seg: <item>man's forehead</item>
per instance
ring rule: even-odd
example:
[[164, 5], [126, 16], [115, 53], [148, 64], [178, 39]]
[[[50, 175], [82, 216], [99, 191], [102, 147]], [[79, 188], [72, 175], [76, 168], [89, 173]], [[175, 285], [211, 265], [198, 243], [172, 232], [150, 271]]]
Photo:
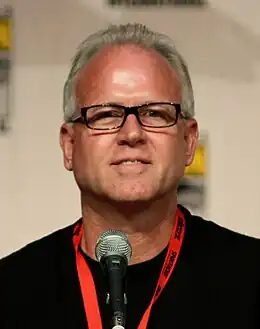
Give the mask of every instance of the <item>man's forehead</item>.
[[[109, 45], [104, 47], [100, 50], [83, 66], [78, 75], [78, 81], [82, 77], [89, 75], [96, 71], [100, 71], [97, 73], [106, 73], [107, 70], [115, 66], [120, 66], [127, 65], [129, 62], [137, 64], [135, 66], [139, 64], [142, 66], [149, 61], [154, 67], [160, 66], [160, 70], [166, 68], [171, 71], [172, 69], [167, 60], [160, 54], [156, 50], [144, 48], [138, 45], [130, 44], [125, 44], [123, 45]], [[128, 69], [132, 69], [129, 66]]]
[[112, 89], [120, 85], [120, 88], [127, 88], [129, 92], [132, 87], [132, 93], [141, 92], [142, 85], [155, 83], [159, 84], [159, 82], [163, 83], [164, 80], [173, 85], [179, 84], [179, 80], [177, 74], [170, 65], [166, 59], [154, 50], [144, 49], [139, 46], [133, 45], [122, 45], [118, 46], [109, 46], [105, 47], [96, 54], [91, 59], [82, 69], [79, 73], [76, 85], [76, 93], [78, 101], [81, 103], [83, 98], [87, 95], [87, 91], [98, 89], [101, 93], [103, 84], [110, 85]]

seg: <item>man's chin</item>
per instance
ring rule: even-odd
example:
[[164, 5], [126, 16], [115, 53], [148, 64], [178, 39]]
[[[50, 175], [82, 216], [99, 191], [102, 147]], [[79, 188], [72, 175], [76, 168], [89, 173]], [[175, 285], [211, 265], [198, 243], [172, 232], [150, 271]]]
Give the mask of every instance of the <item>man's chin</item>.
[[85, 190], [85, 194], [92, 197], [97, 201], [104, 202], [108, 204], [118, 205], [123, 204], [127, 205], [137, 203], [148, 203], [160, 198], [160, 192], [158, 186], [154, 186], [150, 183], [145, 182], [135, 181], [134, 182], [128, 181], [118, 183], [110, 184], [103, 186], [99, 186], [94, 189], [85, 189], [81, 189], [81, 193]]

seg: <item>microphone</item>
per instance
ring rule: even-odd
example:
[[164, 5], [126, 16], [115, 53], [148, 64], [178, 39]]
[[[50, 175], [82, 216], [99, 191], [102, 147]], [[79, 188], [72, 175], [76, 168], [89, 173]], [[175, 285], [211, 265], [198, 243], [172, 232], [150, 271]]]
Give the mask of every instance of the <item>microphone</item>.
[[97, 260], [99, 261], [107, 280], [108, 287], [108, 291], [106, 303], [109, 304], [112, 315], [112, 329], [125, 329], [126, 310], [125, 310], [127, 302], [125, 290], [125, 284], [126, 270], [132, 254], [132, 248], [125, 234], [117, 230], [111, 229], [102, 233], [98, 239], [95, 250]]

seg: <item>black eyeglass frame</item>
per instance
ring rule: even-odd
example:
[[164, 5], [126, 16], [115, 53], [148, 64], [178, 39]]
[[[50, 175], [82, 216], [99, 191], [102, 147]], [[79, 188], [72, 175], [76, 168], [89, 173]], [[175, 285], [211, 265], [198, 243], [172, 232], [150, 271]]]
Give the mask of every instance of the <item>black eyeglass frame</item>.
[[[140, 105], [132, 106], [130, 107], [118, 104], [111, 103], [107, 103], [99, 104], [81, 108], [81, 115], [71, 120], [72, 123], [84, 123], [89, 129], [98, 130], [110, 130], [119, 129], [125, 124], [127, 117], [131, 114], [135, 115], [136, 118], [139, 124], [144, 127], [153, 128], [157, 129], [158, 128], [165, 128], [170, 127], [176, 125], [177, 122], [181, 113], [181, 104], [172, 102], [152, 102], [150, 103], [145, 103]], [[101, 107], [107, 107], [109, 106], [114, 106], [112, 107], [123, 109], [125, 113], [122, 121], [121, 124], [115, 127], [111, 128], [94, 128], [89, 125], [87, 118], [87, 111], [90, 109]], [[139, 113], [138, 110], [144, 107], [150, 106], [152, 105], [170, 105], [175, 107], [176, 109], [176, 118], [174, 122], [169, 124], [170, 125], [156, 126], [146, 125], [142, 123], [139, 117]]]

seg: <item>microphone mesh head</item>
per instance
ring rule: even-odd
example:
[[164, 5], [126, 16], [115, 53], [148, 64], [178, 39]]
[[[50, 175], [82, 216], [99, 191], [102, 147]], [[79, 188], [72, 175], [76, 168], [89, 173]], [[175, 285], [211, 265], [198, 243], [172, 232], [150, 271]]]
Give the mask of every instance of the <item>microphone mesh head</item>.
[[131, 255], [132, 255], [132, 248], [128, 240], [126, 235], [122, 232], [117, 230], [111, 229], [102, 233], [98, 239], [97, 244], [95, 250], [97, 260], [100, 261], [102, 256], [110, 255], [114, 254], [113, 255], [117, 254], [125, 257], [126, 258], [128, 263], [129, 263]]

